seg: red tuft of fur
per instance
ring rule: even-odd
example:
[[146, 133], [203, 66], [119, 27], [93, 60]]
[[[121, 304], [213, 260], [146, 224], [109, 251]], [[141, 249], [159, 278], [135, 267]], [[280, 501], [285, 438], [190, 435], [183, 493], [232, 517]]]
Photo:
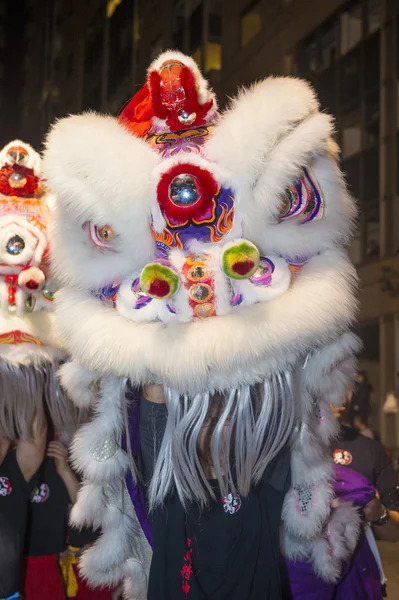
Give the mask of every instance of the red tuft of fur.
[[[178, 224], [182, 224], [192, 219], [199, 221], [211, 206], [218, 189], [218, 185], [210, 172], [195, 165], [188, 163], [180, 163], [171, 168], [169, 171], [162, 175], [157, 188], [157, 199], [162, 212], [164, 214]], [[195, 178], [198, 189], [198, 199], [196, 203], [191, 206], [176, 206], [171, 200], [169, 196], [169, 187], [174, 178], [183, 174], [190, 174]]]
[[196, 118], [193, 123], [185, 125], [180, 122], [178, 118], [179, 114], [173, 104], [167, 103], [163, 97], [161, 86], [161, 78], [158, 72], [154, 71], [149, 74], [149, 85], [154, 113], [154, 115], [160, 119], [165, 120], [168, 127], [173, 132], [206, 124], [206, 116], [214, 104], [213, 99], [203, 105], [198, 102], [198, 94], [195, 76], [189, 67], [183, 66], [180, 72], [180, 86], [184, 91], [184, 99], [180, 102], [178, 108], [179, 112], [184, 111], [189, 114], [196, 113]]
[[149, 87], [146, 83], [140, 90], [126, 105], [119, 116], [118, 121], [127, 128], [129, 132], [141, 138], [145, 137], [149, 131], [152, 125], [152, 120], [154, 114]]
[[[5, 165], [0, 170], [0, 193], [10, 196], [27, 197], [36, 195], [34, 194], [38, 191], [39, 183], [39, 178], [35, 176], [32, 169], [28, 169], [24, 167]], [[9, 176], [15, 172], [21, 172], [27, 180], [25, 185], [21, 188], [14, 188], [9, 185]]]

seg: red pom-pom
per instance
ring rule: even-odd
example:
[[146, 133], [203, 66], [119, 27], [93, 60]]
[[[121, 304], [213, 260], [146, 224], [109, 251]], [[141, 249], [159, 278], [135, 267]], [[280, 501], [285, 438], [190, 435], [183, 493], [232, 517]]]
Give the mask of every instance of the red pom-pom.
[[[33, 196], [38, 191], [39, 183], [39, 178], [35, 176], [32, 169], [28, 169], [24, 167], [5, 165], [0, 170], [0, 193], [10, 196], [26, 197]], [[24, 186], [20, 188], [13, 188], [9, 182], [9, 177], [14, 173], [21, 173], [26, 178], [26, 182]]]
[[236, 273], [241, 276], [244, 276], [248, 274], [254, 267], [255, 263], [251, 260], [246, 260], [248, 261], [239, 261], [233, 264], [231, 268]]
[[168, 296], [170, 292], [170, 285], [166, 280], [162, 279], [156, 279], [149, 285], [149, 295], [154, 296], [158, 298], [164, 298]]

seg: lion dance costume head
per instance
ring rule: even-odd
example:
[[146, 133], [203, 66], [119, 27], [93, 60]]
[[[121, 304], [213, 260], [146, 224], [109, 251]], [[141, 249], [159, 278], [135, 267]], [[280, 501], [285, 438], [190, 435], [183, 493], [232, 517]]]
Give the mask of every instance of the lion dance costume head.
[[53, 294], [55, 290], [49, 267], [49, 251], [48, 228], [51, 214], [50, 197], [47, 189], [40, 177], [41, 158], [28, 144], [16, 139], [0, 151], [0, 379], [0, 437], [11, 439], [30, 436], [29, 428], [35, 413], [43, 415], [43, 407], [49, 413], [57, 429], [68, 429], [73, 423], [71, 408], [60, 389], [56, 375], [59, 362], [64, 358], [64, 353], [56, 346], [50, 313], [53, 309]]
[[198, 458], [197, 440], [212, 403], [219, 402], [218, 421], [212, 436], [213, 463], [223, 494], [235, 489], [244, 496], [283, 447], [290, 447], [292, 483], [283, 508], [282, 549], [287, 557], [311, 560], [316, 573], [330, 582], [339, 575], [340, 565], [355, 544], [357, 520], [353, 507], [344, 503], [332, 510], [332, 467], [327, 448], [336, 426], [328, 405], [340, 402], [355, 369], [356, 338], [347, 331], [357, 309], [353, 291], [357, 276], [345, 253], [356, 211], [339, 169], [331, 116], [321, 112], [315, 94], [306, 82], [291, 78], [269, 78], [240, 93], [228, 109], [220, 115], [214, 95], [191, 59], [175, 51], [162, 54], [149, 68], [147, 82], [117, 119], [90, 113], [58, 121], [48, 136], [44, 172], [57, 199], [53, 248], [55, 272], [63, 285], [56, 298], [57, 325], [73, 362], [62, 369], [63, 382], [80, 404], [95, 403], [96, 419], [82, 428], [74, 443], [75, 463], [86, 479], [73, 513], [75, 523], [102, 524], [103, 536], [82, 558], [82, 569], [93, 584], [112, 583], [125, 576], [130, 577], [132, 598], [145, 598], [145, 575], [152, 555], [139, 508], [124, 482], [135, 437], [127, 435], [127, 454], [120, 446], [129, 408], [124, 400], [127, 380], [133, 388], [153, 381], [164, 384], [169, 418], [149, 492], [151, 507], [161, 504], [174, 485], [183, 505], [193, 500], [204, 506], [212, 494]]

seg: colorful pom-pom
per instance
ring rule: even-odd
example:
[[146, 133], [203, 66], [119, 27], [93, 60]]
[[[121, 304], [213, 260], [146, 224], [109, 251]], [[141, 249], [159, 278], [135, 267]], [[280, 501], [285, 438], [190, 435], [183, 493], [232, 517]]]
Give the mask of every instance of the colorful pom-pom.
[[154, 262], [145, 266], [141, 273], [140, 280], [140, 288], [149, 297], [157, 299], [167, 299], [174, 295], [179, 290], [179, 278], [177, 273], [170, 267], [160, 262]]
[[259, 252], [255, 245], [246, 240], [239, 240], [241, 241], [236, 241], [224, 250], [222, 257], [222, 267], [224, 272], [229, 278], [238, 280], [247, 279], [254, 275], [259, 265], [260, 257]]

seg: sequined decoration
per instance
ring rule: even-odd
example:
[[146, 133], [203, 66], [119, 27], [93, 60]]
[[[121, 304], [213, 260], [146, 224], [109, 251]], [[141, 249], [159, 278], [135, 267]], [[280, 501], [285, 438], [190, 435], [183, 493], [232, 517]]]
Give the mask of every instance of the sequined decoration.
[[36, 298], [31, 294], [29, 294], [26, 299], [25, 302], [25, 306], [27, 313], [29, 313], [33, 312], [36, 304]]
[[213, 295], [213, 290], [208, 284], [202, 283], [200, 284], [195, 284], [190, 287], [189, 292], [191, 298], [195, 301], [199, 303], [203, 303], [210, 299]]
[[133, 282], [131, 287], [136, 303], [134, 308], [138, 310], [149, 304], [152, 300], [152, 298], [148, 296], [141, 290], [140, 285], [140, 279], [136, 278]]
[[260, 286], [267, 286], [271, 285], [272, 281], [272, 275], [275, 269], [274, 263], [270, 259], [261, 256], [258, 268], [254, 275], [249, 280], [254, 284]]
[[108, 460], [113, 457], [116, 453], [119, 447], [115, 440], [115, 439], [108, 438], [101, 444], [92, 444], [89, 449], [89, 453], [92, 458], [98, 462], [104, 462]]
[[190, 305], [193, 310], [193, 316], [197, 318], [206, 318], [215, 315], [214, 296], [214, 286], [213, 279], [210, 274], [210, 270], [208, 264], [210, 259], [210, 255], [189, 255], [187, 258], [182, 270], [182, 274], [184, 285], [188, 292]]
[[54, 299], [54, 295], [51, 291], [44, 287], [42, 290], [42, 293], [45, 298], [50, 301], [53, 301]]
[[26, 177], [21, 173], [19, 172], [15, 172], [10, 175], [8, 181], [11, 188], [18, 189], [22, 188], [26, 185], [27, 181]]
[[297, 506], [298, 506], [299, 510], [302, 515], [306, 515], [311, 507], [313, 499], [313, 486], [308, 484], [304, 484], [302, 485], [292, 485], [292, 492], [294, 493]]
[[18, 255], [22, 253], [25, 248], [25, 241], [18, 235], [16, 234], [9, 238], [9, 239], [6, 245], [6, 249], [8, 254], [13, 255]]
[[282, 197], [279, 217], [280, 221], [284, 221], [288, 219], [295, 218], [301, 224], [309, 222], [313, 220], [322, 218], [324, 214], [324, 197], [321, 188], [314, 175], [310, 169], [304, 169], [300, 178], [293, 185], [289, 186]]

